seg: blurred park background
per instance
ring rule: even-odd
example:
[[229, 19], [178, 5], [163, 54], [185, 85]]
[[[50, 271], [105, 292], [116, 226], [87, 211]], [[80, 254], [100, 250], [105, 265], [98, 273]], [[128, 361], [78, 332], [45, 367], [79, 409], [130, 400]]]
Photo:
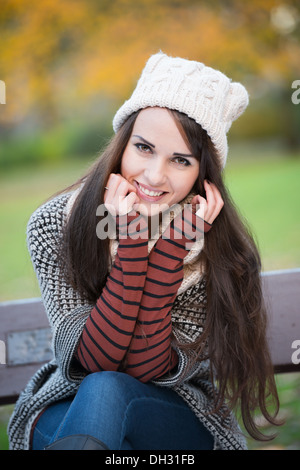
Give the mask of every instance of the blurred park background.
[[[31, 213], [53, 193], [72, 183], [88, 168], [112, 134], [111, 122], [115, 112], [132, 91], [148, 57], [160, 50], [170, 55], [196, 60], [218, 69], [246, 86], [250, 95], [250, 104], [246, 112], [233, 126], [229, 133], [229, 156], [225, 176], [229, 189], [241, 212], [247, 219], [256, 237], [262, 256], [264, 271], [300, 267], [300, 251], [299, 246], [300, 224], [299, 214], [300, 200], [299, 182], [300, 170], [300, 0], [254, 0], [247, 2], [236, 0], [139, 0], [0, 0], [0, 78], [6, 85], [5, 104], [0, 104], [0, 301], [40, 296], [26, 246], [26, 224]], [[300, 376], [296, 374], [277, 377], [282, 405], [281, 414], [287, 424], [278, 430], [279, 436], [270, 444], [249, 443], [250, 448], [300, 449]], [[11, 407], [2, 407], [0, 411], [0, 449], [7, 449], [5, 430]]]

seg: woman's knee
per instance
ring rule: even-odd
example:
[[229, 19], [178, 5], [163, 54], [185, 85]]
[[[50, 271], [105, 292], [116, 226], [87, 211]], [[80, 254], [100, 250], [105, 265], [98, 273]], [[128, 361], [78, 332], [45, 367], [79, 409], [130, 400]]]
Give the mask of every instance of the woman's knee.
[[102, 396], [111, 397], [111, 399], [115, 399], [119, 396], [123, 397], [131, 390], [133, 385], [135, 385], [136, 379], [124, 373], [112, 371], [105, 371], [99, 372], [92, 373], [86, 376], [82, 382], [79, 389], [82, 392], [88, 393], [88, 394], [96, 392], [98, 396], [100, 395]]

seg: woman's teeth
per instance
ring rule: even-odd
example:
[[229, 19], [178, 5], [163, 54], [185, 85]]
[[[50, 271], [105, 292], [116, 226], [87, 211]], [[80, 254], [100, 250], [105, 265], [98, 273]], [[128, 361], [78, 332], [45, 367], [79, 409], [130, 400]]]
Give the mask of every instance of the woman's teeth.
[[153, 196], [156, 197], [160, 196], [165, 192], [161, 191], [159, 192], [151, 191], [143, 187], [139, 184], [139, 189], [145, 194], [149, 196]]

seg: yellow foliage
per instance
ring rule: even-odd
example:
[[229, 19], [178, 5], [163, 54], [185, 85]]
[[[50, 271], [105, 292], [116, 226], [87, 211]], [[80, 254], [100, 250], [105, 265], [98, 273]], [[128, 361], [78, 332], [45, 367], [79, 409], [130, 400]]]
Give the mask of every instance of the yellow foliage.
[[[285, 35], [274, 27], [271, 21], [272, 11], [283, 3], [278, 0], [253, 0], [246, 2], [235, 1], [219, 2], [188, 0], [113, 0], [49, 0], [25, 2], [21, 0], [2, 0], [0, 15], [0, 79], [5, 81], [7, 89], [7, 104], [0, 109], [0, 123], [11, 123], [22, 119], [35, 108], [44, 108], [48, 114], [54, 116], [62, 108], [98, 95], [112, 96], [121, 102], [134, 87], [141, 70], [150, 54], [162, 50], [171, 55], [185, 57], [204, 62], [225, 72], [237, 80], [241, 80], [249, 74], [261, 76], [271, 81], [293, 80], [300, 77], [300, 61], [299, 28]], [[299, 26], [300, 10], [297, 2], [285, 0], [284, 4], [292, 6], [296, 22]]]

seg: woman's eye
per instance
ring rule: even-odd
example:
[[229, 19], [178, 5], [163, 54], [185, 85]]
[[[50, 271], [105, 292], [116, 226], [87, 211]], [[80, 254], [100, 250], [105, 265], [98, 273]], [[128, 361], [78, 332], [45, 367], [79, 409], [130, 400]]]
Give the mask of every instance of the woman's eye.
[[146, 144], [142, 143], [138, 143], [134, 145], [138, 148], [141, 152], [147, 153], [151, 153], [151, 148]]
[[182, 157], [177, 157], [172, 160], [176, 163], [177, 163], [183, 166], [189, 166], [191, 163], [186, 159]]

